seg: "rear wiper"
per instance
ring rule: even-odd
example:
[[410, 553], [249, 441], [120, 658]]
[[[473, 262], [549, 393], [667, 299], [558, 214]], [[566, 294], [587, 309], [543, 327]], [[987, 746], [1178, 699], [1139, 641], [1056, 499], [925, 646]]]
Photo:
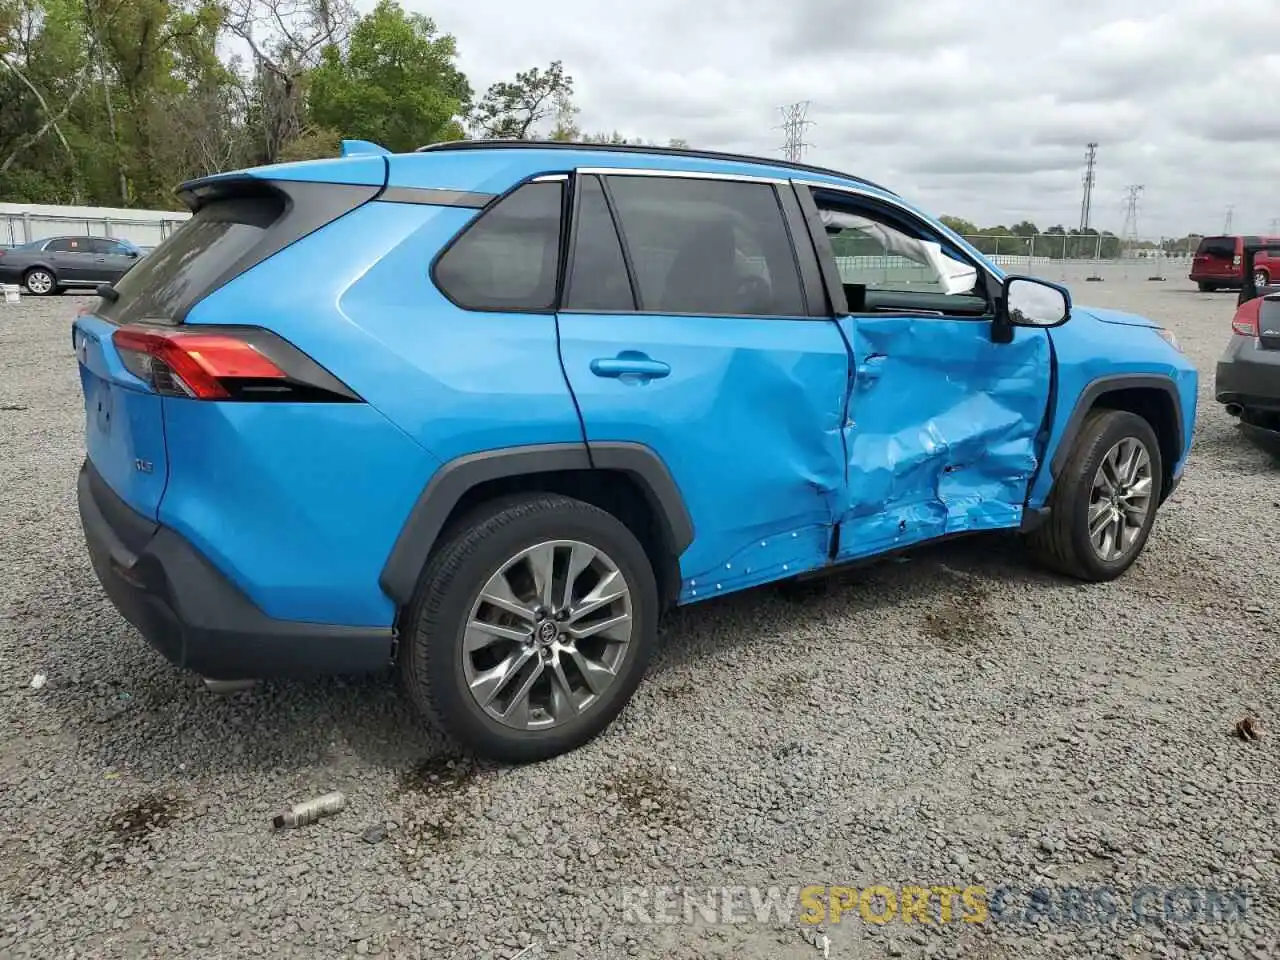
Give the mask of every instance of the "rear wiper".
[[116, 302], [119, 298], [119, 293], [111, 283], [97, 285], [96, 292], [99, 297], [110, 302]]

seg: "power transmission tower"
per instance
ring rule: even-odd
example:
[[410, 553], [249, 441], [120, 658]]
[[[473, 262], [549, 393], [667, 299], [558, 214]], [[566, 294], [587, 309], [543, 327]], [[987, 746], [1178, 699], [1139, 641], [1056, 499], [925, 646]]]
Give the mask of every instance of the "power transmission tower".
[[1092, 195], [1095, 178], [1096, 157], [1098, 144], [1090, 141], [1087, 145], [1086, 156], [1086, 170], [1083, 177], [1083, 193], [1079, 231], [1083, 232], [1089, 228], [1091, 211]]
[[1227, 208], [1225, 216], [1223, 232], [1224, 235], [1230, 235], [1233, 222], [1234, 206], [1232, 205]]
[[1131, 249], [1138, 243], [1137, 218], [1137, 212], [1140, 193], [1144, 190], [1144, 185], [1136, 184], [1125, 187], [1125, 202], [1126, 214], [1121, 236], [1126, 248]]
[[814, 124], [806, 118], [811, 102], [803, 101], [780, 107], [783, 119], [781, 127], [785, 134], [784, 153], [787, 161], [796, 162], [801, 160], [804, 149], [811, 145], [804, 141], [805, 128]]

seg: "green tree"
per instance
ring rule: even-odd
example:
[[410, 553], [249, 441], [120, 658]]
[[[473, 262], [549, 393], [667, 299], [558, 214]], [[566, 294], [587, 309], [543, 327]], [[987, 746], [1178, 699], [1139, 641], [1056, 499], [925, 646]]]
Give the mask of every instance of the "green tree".
[[310, 75], [309, 116], [313, 123], [348, 137], [371, 140], [394, 151], [406, 151], [431, 142], [460, 139], [464, 133], [458, 118], [464, 115], [473, 91], [456, 65], [457, 51], [454, 36], [438, 33], [434, 21], [420, 14], [408, 14], [393, 0], [380, 0], [374, 10], [357, 21], [345, 54], [335, 46], [325, 48], [320, 66]]
[[[490, 86], [469, 117], [470, 128], [480, 137], [499, 139], [535, 139], [539, 123], [553, 116], [563, 116], [573, 92], [573, 78], [565, 72], [560, 61], [553, 61], [545, 71], [535, 68], [517, 73], [514, 81], [503, 81]], [[563, 129], [560, 134], [567, 135], [570, 131]]]
[[969, 237], [977, 235], [979, 231], [975, 224], [962, 218], [946, 215], [944, 215], [939, 218], [942, 223], [955, 232], [962, 236]]

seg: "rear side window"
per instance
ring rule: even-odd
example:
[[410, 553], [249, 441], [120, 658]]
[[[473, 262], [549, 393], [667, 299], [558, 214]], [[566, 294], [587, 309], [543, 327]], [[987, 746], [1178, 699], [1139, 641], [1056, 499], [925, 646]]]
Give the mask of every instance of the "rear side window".
[[1236, 255], [1236, 237], [1209, 237], [1201, 240], [1197, 248], [1196, 255], [1230, 260]]
[[593, 312], [630, 312], [635, 310], [635, 302], [621, 245], [601, 182], [598, 177], [588, 176], [581, 179], [572, 263], [565, 303], [565, 309]]
[[119, 295], [115, 301], [104, 301], [99, 311], [100, 315], [119, 323], [141, 322], [172, 323], [217, 282], [219, 277], [253, 246], [284, 212], [284, 200], [269, 195], [213, 201], [201, 208], [148, 256], [142, 259], [114, 285]]
[[103, 255], [122, 255], [127, 252], [125, 247], [116, 241], [110, 239], [96, 238], [92, 238], [88, 241], [90, 252]]
[[769, 184], [689, 178], [616, 175], [607, 178], [621, 230], [631, 259], [643, 312], [749, 316], [804, 316], [806, 312], [793, 250], [774, 188]]
[[444, 294], [463, 309], [502, 311], [544, 311], [552, 309], [556, 300], [561, 232], [563, 185], [562, 181], [524, 184], [478, 217], [438, 259], [434, 272], [435, 281]]

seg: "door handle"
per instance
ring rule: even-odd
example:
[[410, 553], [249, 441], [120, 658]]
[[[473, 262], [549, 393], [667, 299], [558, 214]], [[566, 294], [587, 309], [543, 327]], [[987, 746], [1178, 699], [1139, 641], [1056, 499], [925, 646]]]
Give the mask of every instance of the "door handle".
[[106, 258], [105, 256], [103, 257], [99, 257], [95, 258], [95, 262], [97, 262], [101, 263], [106, 262]]
[[590, 369], [596, 376], [610, 378], [636, 378], [645, 380], [667, 377], [670, 372], [670, 366], [663, 362], [654, 360], [643, 354], [625, 352], [614, 358], [599, 358], [591, 361]]

